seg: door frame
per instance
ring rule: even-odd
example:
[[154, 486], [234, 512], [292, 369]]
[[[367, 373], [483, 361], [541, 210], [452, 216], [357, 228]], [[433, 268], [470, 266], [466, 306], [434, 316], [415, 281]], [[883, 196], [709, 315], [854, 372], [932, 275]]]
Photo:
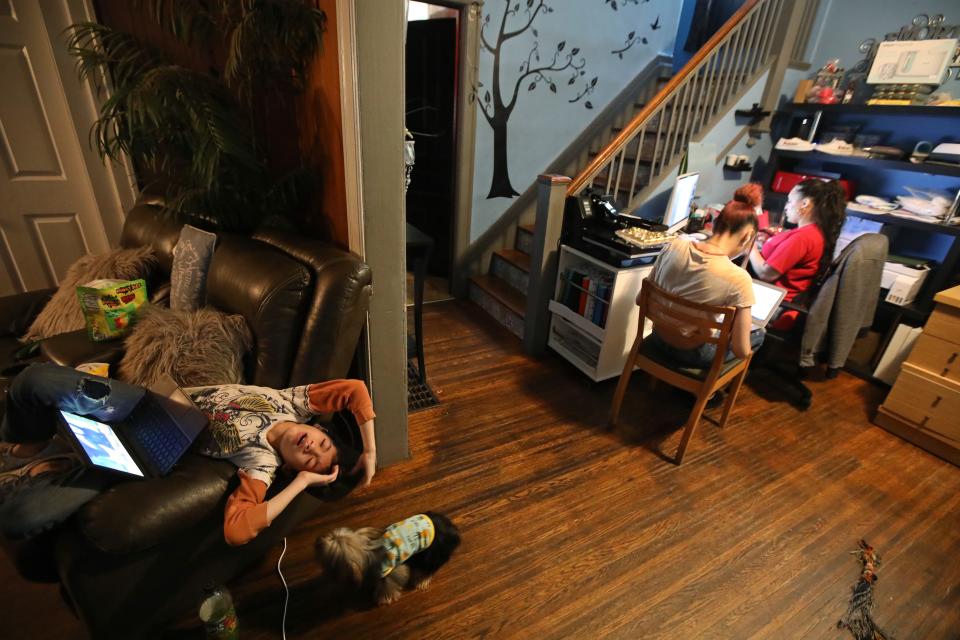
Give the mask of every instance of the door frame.
[[[101, 213], [101, 217], [111, 246], [118, 246], [126, 214], [134, 205], [140, 194], [133, 166], [125, 154], [121, 163], [101, 159], [99, 153], [84, 141], [89, 140], [89, 133], [95, 121], [99, 118], [100, 108], [109, 97], [111, 92], [108, 78], [102, 73], [99, 85], [103, 88], [98, 92], [91, 79], [75, 84], [63, 81], [64, 90], [84, 156], [84, 160]], [[70, 23], [86, 22], [99, 22], [92, 0], [66, 0], [64, 4]], [[62, 78], [66, 74], [75, 77], [74, 60], [63, 50], [63, 57], [55, 46], [55, 58]], [[64, 57], [69, 64], [63, 65]]]
[[458, 44], [459, 48], [455, 112], [456, 147], [454, 152], [455, 164], [454, 205], [452, 224], [452, 250], [450, 266], [450, 290], [455, 297], [464, 298], [467, 294], [467, 273], [461, 262], [469, 247], [472, 208], [477, 108], [471, 96], [476, 86], [479, 73], [480, 40], [479, 35], [481, 11], [483, 0], [422, 0], [427, 3], [459, 10]]

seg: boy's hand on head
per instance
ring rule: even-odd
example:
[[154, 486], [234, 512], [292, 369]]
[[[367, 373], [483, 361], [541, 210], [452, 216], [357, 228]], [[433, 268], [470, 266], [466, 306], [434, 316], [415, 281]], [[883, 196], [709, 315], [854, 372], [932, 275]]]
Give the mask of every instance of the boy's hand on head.
[[365, 487], [370, 484], [375, 474], [376, 468], [376, 451], [364, 451], [359, 457], [356, 464], [349, 475], [357, 475], [362, 472], [364, 476], [359, 486]]
[[304, 483], [305, 487], [318, 486], [322, 486], [330, 484], [337, 479], [339, 471], [339, 466], [335, 465], [329, 474], [321, 474], [303, 470], [298, 472], [297, 478]]

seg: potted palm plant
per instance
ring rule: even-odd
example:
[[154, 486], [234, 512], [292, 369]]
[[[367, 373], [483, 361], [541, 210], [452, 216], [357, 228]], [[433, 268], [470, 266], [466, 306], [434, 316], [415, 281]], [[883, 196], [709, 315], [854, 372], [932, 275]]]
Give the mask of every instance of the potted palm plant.
[[136, 5], [170, 35], [196, 49], [222, 51], [222, 63], [205, 72], [179, 64], [162, 51], [125, 32], [92, 21], [71, 25], [67, 44], [82, 79], [90, 79], [105, 96], [89, 138], [103, 160], [121, 161], [124, 156], [129, 157], [145, 190], [158, 193], [166, 212], [223, 230], [248, 231], [271, 220], [295, 221], [303, 210], [312, 181], [308, 172], [301, 168], [278, 175], [270, 168], [263, 136], [257, 125], [257, 107], [269, 98], [281, 99], [303, 88], [306, 70], [319, 48], [324, 27], [324, 14], [309, 0], [142, 0]]

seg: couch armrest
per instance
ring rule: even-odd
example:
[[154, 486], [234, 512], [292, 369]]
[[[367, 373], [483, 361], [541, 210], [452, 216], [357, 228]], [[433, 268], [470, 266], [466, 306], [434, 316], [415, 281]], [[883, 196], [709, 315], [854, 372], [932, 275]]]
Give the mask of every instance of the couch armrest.
[[289, 381], [290, 386], [344, 377], [348, 374], [366, 317], [372, 290], [372, 276], [370, 267], [355, 255], [319, 240], [308, 238], [287, 231], [266, 229], [255, 233], [254, 238], [279, 248], [311, 269], [315, 289]]
[[50, 361], [61, 366], [74, 367], [82, 363], [96, 362], [117, 363], [122, 357], [124, 350], [124, 343], [122, 339], [99, 342], [93, 341], [89, 337], [85, 329], [59, 334], [44, 340], [41, 344], [41, 352]]
[[79, 526], [87, 540], [99, 550], [111, 553], [127, 553], [148, 549], [192, 526], [217, 511], [222, 514], [231, 479], [236, 475], [235, 467], [228, 461], [211, 459], [198, 454], [188, 453], [168, 476], [162, 478], [121, 482], [87, 504], [79, 514]]
[[0, 336], [10, 336], [19, 337], [25, 334], [27, 329], [57, 289], [44, 289], [0, 297]]

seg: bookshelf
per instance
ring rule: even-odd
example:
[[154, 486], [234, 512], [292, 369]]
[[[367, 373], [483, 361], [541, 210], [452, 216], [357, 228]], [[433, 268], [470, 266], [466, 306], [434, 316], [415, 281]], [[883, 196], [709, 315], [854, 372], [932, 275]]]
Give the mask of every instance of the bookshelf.
[[555, 291], [549, 306], [551, 317], [548, 345], [592, 380], [599, 381], [619, 376], [636, 334], [639, 313], [635, 301], [643, 280], [652, 272], [652, 265], [616, 268], [572, 247], [561, 245], [560, 250]]

